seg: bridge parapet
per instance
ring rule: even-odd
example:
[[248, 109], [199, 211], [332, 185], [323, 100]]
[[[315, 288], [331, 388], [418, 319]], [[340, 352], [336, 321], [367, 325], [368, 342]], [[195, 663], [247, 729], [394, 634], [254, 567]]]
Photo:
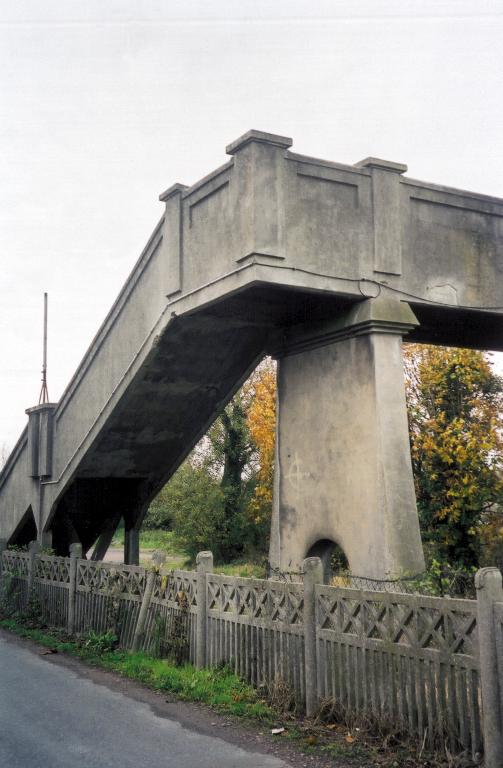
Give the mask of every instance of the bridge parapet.
[[[176, 183], [160, 196], [166, 211], [58, 404], [28, 410], [29, 424], [0, 476], [0, 536], [10, 539], [29, 509], [41, 536], [59, 520], [72, 521], [58, 531], [59, 551], [66, 551], [77, 535], [92, 540], [124, 510], [131, 530], [138, 529], [133, 507], [141, 509], [175, 470], [262, 356], [278, 348], [287, 336], [293, 348], [316, 327], [322, 337], [330, 335], [355, 304], [376, 299], [409, 305], [418, 321], [408, 339], [503, 350], [503, 200], [410, 179], [403, 164], [371, 157], [352, 166], [293, 153], [290, 138], [251, 130], [227, 147], [230, 160], [190, 187]], [[76, 531], [83, 504], [94, 512], [84, 531]], [[380, 331], [367, 354], [381, 354]], [[396, 363], [401, 341], [401, 331], [392, 344]], [[381, 383], [379, 365], [374, 370], [376, 392]], [[293, 361], [283, 364], [285, 372], [296, 367]], [[363, 349], [366, 342], [355, 341], [351, 346]]]

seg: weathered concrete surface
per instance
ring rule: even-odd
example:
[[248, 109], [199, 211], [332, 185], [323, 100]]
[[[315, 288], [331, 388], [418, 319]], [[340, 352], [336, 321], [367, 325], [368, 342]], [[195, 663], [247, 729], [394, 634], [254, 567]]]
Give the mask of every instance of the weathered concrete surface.
[[[404, 176], [405, 166], [371, 158], [351, 166], [293, 154], [290, 139], [252, 131], [229, 146], [230, 161], [189, 188], [177, 183], [161, 196], [166, 211], [59, 403], [46, 414], [30, 413], [30, 437], [25, 430], [0, 476], [0, 537], [21, 542], [36, 525], [39, 538], [64, 553], [72, 541], [81, 540], [86, 550], [108, 524], [123, 515], [129, 528], [129, 554], [135, 557], [137, 527], [148, 501], [169, 477], [259, 359], [299, 326], [333, 324], [354, 305], [370, 297], [407, 301], [419, 322], [407, 337], [411, 339], [503, 349], [503, 200], [411, 180]], [[392, 475], [378, 487], [392, 503]], [[358, 454], [364, 459], [372, 450], [362, 443]]]
[[336, 542], [344, 551], [352, 573], [384, 578], [420, 573], [424, 567], [410, 460], [401, 341], [402, 334], [413, 329], [418, 321], [405, 303], [376, 299], [363, 302], [336, 323], [301, 332], [299, 328], [285, 339], [283, 356], [279, 360], [276, 478], [270, 559], [273, 566], [283, 571], [300, 571], [304, 556], [321, 540]]
[[[235, 744], [209, 733], [204, 733], [186, 723], [182, 725], [176, 716], [167, 717], [156, 714], [150, 706], [107, 686], [105, 680], [98, 684], [78, 674], [78, 670], [51, 663], [24, 645], [9, 641], [4, 634], [0, 639], [0, 765], [11, 768], [105, 768], [136, 768], [147, 765], [151, 768], [192, 768], [196, 766], [218, 766], [222, 768], [288, 768], [288, 761], [257, 751], [256, 745]], [[165, 695], [157, 706], [161, 710]]]

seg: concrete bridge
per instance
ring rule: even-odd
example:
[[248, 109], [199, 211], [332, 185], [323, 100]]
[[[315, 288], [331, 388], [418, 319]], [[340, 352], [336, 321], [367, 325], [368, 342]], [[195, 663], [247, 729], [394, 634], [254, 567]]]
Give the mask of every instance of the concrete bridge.
[[252, 130], [226, 148], [230, 160], [194, 185], [175, 184], [160, 196], [166, 210], [60, 401], [28, 409], [28, 423], [0, 476], [0, 537], [18, 545], [36, 537], [62, 555], [77, 540], [101, 558], [121, 517], [126, 521], [125, 562], [138, 560], [138, 532], [146, 507], [265, 354], [279, 358], [277, 452], [271, 562], [283, 569], [296, 569], [307, 554], [325, 554], [334, 541], [342, 546], [355, 573], [377, 577], [421, 571], [423, 564], [409, 453], [401, 351], [402, 339], [503, 350], [503, 200], [406, 178], [406, 165], [373, 158], [349, 166], [292, 153], [290, 139]]

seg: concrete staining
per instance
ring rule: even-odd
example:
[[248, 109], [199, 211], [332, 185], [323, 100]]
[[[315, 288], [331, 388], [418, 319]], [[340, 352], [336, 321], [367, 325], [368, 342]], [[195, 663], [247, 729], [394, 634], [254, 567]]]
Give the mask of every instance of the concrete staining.
[[126, 520], [126, 559], [133, 563], [138, 557], [138, 529], [149, 501], [171, 475], [261, 358], [269, 352], [279, 358], [279, 412], [271, 559], [274, 566], [294, 570], [320, 540], [341, 544], [355, 573], [376, 577], [419, 571], [423, 564], [411, 475], [401, 360], [401, 339], [503, 350], [503, 200], [408, 179], [402, 164], [371, 158], [350, 166], [295, 154], [290, 139], [252, 130], [226, 148], [231, 160], [189, 188], [177, 183], [160, 196], [166, 211], [59, 403], [28, 410], [29, 423], [0, 476], [0, 539], [20, 544], [35, 535], [64, 555], [72, 542], [81, 541], [86, 551], [98, 540], [94, 556], [101, 557], [121, 516]]
[[306, 336], [298, 328], [287, 340], [284, 355], [279, 363], [278, 382], [279, 395], [276, 463], [279, 469], [279, 485], [275, 500], [271, 554], [272, 563], [283, 569], [298, 570], [306, 553], [321, 540], [336, 542], [343, 548], [353, 574], [371, 573], [377, 578], [400, 574], [405, 564], [412, 574], [424, 569], [410, 459], [400, 336], [416, 326], [416, 320], [408, 305], [379, 299], [359, 303], [345, 316], [344, 323], [328, 324]]

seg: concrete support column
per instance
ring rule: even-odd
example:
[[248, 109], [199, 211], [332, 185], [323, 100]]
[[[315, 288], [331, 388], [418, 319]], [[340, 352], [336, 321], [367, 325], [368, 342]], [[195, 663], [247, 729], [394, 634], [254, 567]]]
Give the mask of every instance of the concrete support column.
[[206, 651], [207, 641], [207, 592], [206, 573], [213, 573], [213, 556], [211, 552], [207, 551], [203, 551], [198, 553], [196, 561], [197, 567], [197, 603], [196, 626], [196, 666], [200, 668], [206, 667], [207, 655]]
[[28, 475], [35, 478], [42, 477], [50, 477], [52, 473], [54, 432], [53, 415], [58, 403], [44, 403], [25, 410], [28, 417]]
[[76, 589], [77, 591], [77, 569], [78, 561], [82, 556], [82, 544], [75, 543], [70, 545], [70, 562], [69, 585], [68, 610], [67, 623], [67, 630], [70, 635], [74, 633], [75, 629]]
[[304, 610], [303, 615], [305, 646], [305, 680], [306, 702], [306, 713], [309, 718], [316, 713], [318, 706], [318, 676], [316, 630], [316, 584], [323, 584], [323, 568], [321, 560], [317, 557], [311, 557], [304, 560], [303, 564], [304, 578]]
[[52, 531], [48, 530], [49, 531], [45, 531], [41, 530], [39, 534], [39, 538], [38, 541], [41, 548], [48, 549], [52, 549]]
[[503, 603], [502, 575], [497, 567], [479, 569], [474, 580], [477, 593], [477, 625], [479, 641], [479, 648], [482, 706], [482, 719], [484, 743], [484, 768], [501, 768], [503, 764], [503, 691], [499, 688], [503, 686], [503, 669], [499, 670], [498, 659], [498, 650], [503, 660], [503, 648], [498, 648], [498, 643], [503, 646], [503, 637], [497, 633], [494, 618], [494, 603]]
[[402, 336], [418, 323], [408, 305], [395, 300], [369, 299], [354, 306], [348, 314], [331, 322], [292, 331], [278, 353], [278, 411], [276, 472], [270, 557], [272, 566], [284, 571], [297, 571], [313, 546], [322, 541], [335, 542], [341, 546], [355, 575], [379, 578], [390, 578], [421, 572], [424, 568], [410, 457], [401, 344]]
[[140, 532], [138, 527], [125, 528], [124, 551], [124, 563], [130, 565], [139, 565], [140, 559], [140, 553], [139, 536]]

